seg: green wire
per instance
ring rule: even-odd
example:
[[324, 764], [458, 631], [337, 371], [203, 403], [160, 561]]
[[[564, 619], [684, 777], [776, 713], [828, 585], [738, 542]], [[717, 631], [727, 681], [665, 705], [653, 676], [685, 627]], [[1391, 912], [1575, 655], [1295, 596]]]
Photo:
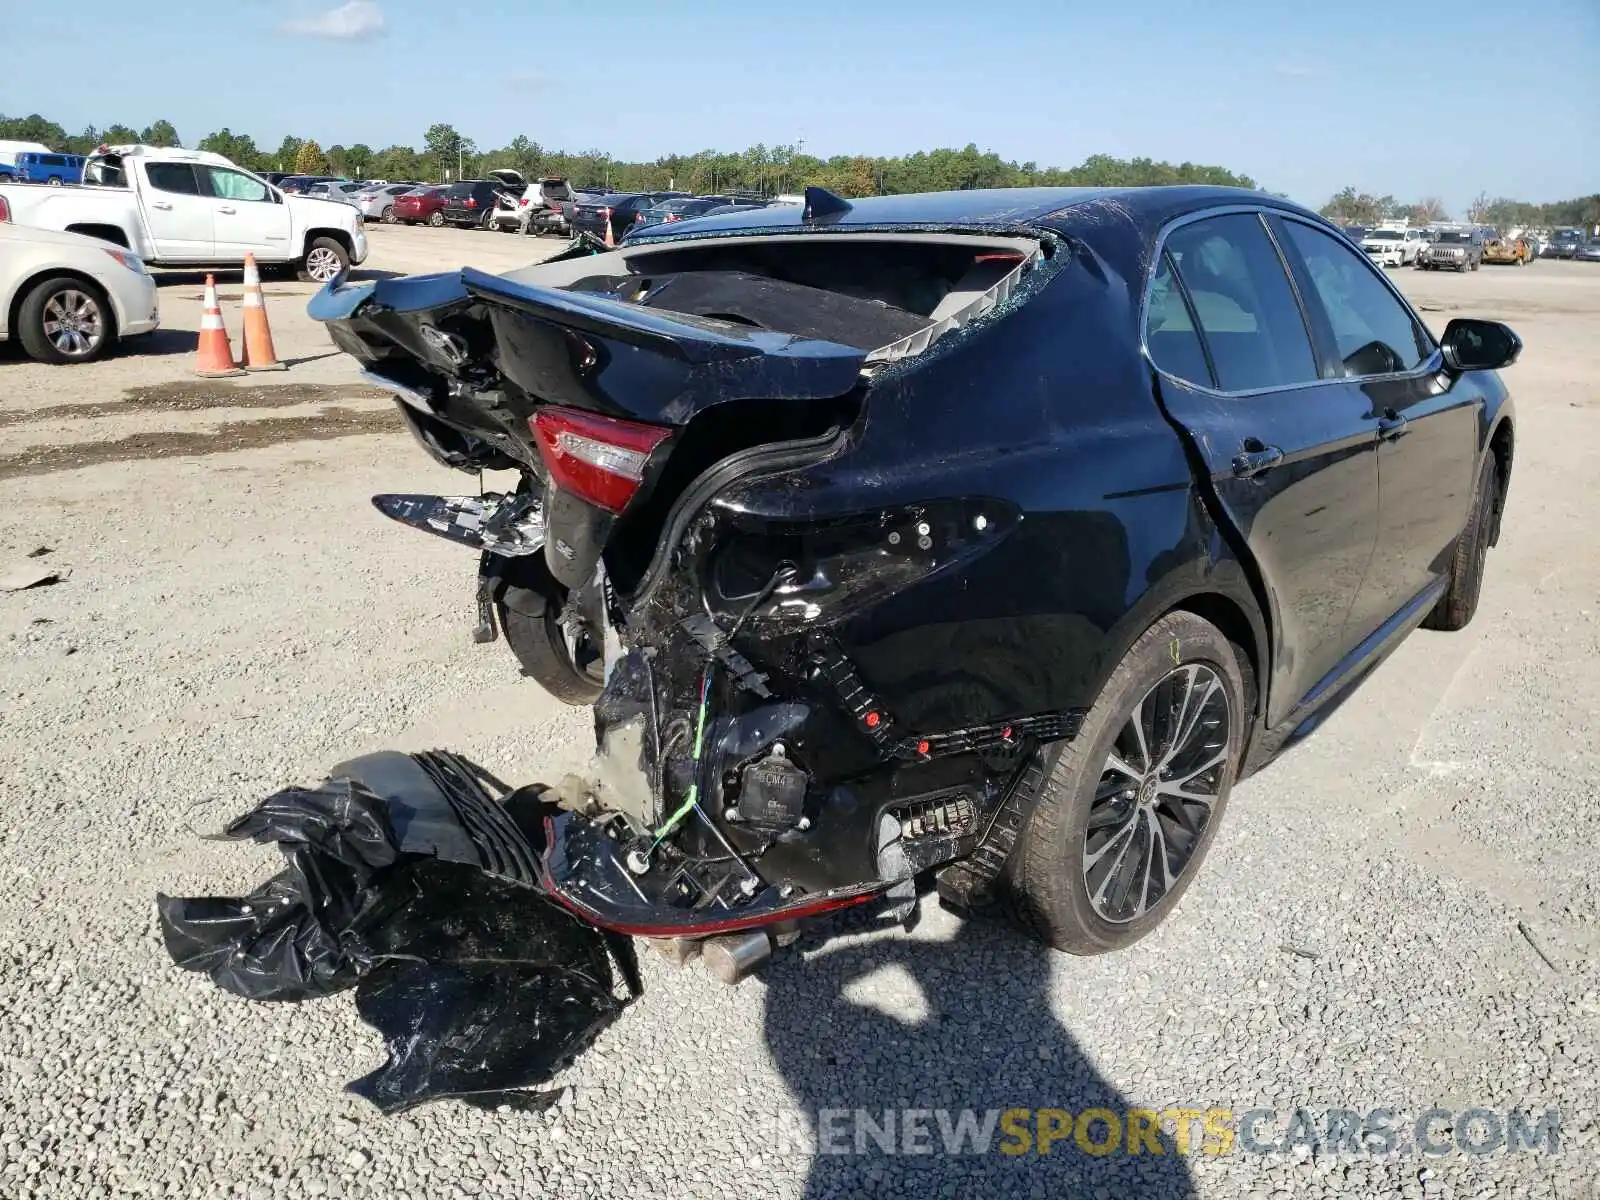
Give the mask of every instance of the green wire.
[[684, 801], [657, 832], [650, 849], [659, 845], [698, 804], [698, 791], [699, 769], [708, 704], [711, 669], [709, 662], [702, 677], [700, 700], [692, 754], [693, 776]]

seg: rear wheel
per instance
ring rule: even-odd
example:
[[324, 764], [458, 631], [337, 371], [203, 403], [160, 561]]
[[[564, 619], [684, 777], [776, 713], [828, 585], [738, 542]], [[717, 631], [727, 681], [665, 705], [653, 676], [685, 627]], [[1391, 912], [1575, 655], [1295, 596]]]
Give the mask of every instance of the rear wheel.
[[388, 204], [383, 210], [380, 217], [380, 222], [388, 224], [392, 224], [396, 223], [396, 219], [393, 206]]
[[1465, 526], [1457, 541], [1451, 564], [1448, 588], [1423, 623], [1425, 628], [1443, 631], [1458, 631], [1473, 619], [1480, 596], [1488, 549], [1493, 536], [1496, 513], [1500, 500], [1497, 458], [1490, 451], [1481, 469], [1477, 491]]
[[428, 219], [428, 224], [433, 227], [443, 227], [445, 223], [445, 219], [440, 211], [435, 211]]
[[501, 604], [498, 613], [508, 644], [525, 672], [557, 699], [572, 706], [590, 706], [600, 696], [604, 683], [603, 647], [597, 634], [557, 601], [536, 596], [516, 608]]
[[1193, 614], [1177, 612], [1162, 618], [1139, 638], [1109, 678], [1075, 739], [1045, 749], [1051, 760], [1037, 801], [1007, 870], [1006, 902], [1018, 923], [1052, 947], [1074, 954], [1094, 954], [1122, 948], [1142, 938], [1167, 916], [1194, 877], [1217, 830], [1239, 765], [1248, 715], [1242, 673], [1233, 646], [1217, 628]]

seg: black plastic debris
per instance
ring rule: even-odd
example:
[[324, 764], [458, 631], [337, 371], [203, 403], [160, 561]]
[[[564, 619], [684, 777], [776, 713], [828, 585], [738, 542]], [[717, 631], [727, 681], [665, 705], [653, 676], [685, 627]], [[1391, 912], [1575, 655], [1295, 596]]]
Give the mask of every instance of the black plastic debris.
[[436, 752], [412, 756], [385, 752], [344, 763], [319, 788], [282, 790], [230, 824], [222, 837], [278, 843], [287, 867], [244, 898], [156, 898], [165, 944], [177, 966], [207, 973], [220, 988], [249, 999], [296, 1001], [355, 987], [358, 1013], [383, 1035], [389, 1056], [384, 1066], [348, 1086], [386, 1113], [453, 1095], [483, 1105], [538, 1106], [525, 1090], [545, 1082], [586, 1048], [642, 989], [630, 941], [587, 924], [550, 900], [540, 884], [538, 849], [548, 808], [541, 789], [509, 790], [481, 768], [455, 755]]

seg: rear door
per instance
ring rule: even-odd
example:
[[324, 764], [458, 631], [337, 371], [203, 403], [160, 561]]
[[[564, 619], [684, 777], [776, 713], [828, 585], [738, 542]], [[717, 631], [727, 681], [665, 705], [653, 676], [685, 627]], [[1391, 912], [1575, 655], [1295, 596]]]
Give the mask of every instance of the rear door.
[[243, 172], [222, 167], [202, 166], [197, 169], [204, 175], [212, 198], [213, 223], [218, 255], [229, 258], [242, 258], [247, 252], [268, 260], [283, 260], [290, 257], [290, 219], [287, 205], [281, 203], [265, 183]]
[[1441, 384], [1436, 345], [1409, 307], [1381, 274], [1321, 229], [1293, 218], [1272, 218], [1323, 339], [1332, 343], [1332, 355], [1352, 403], [1365, 407], [1378, 435], [1379, 521], [1373, 561], [1349, 618], [1354, 636], [1366, 637], [1407, 607], [1448, 571], [1450, 548], [1466, 522], [1477, 480], [1480, 420], [1485, 400], [1469, 375]]
[[216, 257], [213, 206], [208, 187], [193, 164], [185, 162], [157, 162], [144, 164], [144, 177], [148, 186], [141, 198], [156, 257], [163, 261], [201, 261]]
[[1366, 402], [1339, 380], [1324, 378], [1296, 289], [1261, 214], [1251, 210], [1203, 213], [1170, 228], [1162, 240], [1148, 303], [1145, 335], [1163, 406], [1192, 439], [1224, 517], [1248, 547], [1265, 585], [1273, 653], [1265, 697], [1268, 722], [1276, 725], [1323, 682], [1355, 646], [1346, 631], [1347, 615], [1363, 583], [1376, 538], [1378, 507], [1376, 436]]

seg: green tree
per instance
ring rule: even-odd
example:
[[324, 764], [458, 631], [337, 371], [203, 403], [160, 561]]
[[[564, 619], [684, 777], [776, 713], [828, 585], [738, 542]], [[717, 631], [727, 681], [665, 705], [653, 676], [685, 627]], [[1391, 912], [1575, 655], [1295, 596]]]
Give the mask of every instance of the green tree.
[[69, 139], [64, 127], [35, 113], [20, 118], [7, 118], [0, 114], [0, 139], [38, 142], [54, 149], [62, 148]]
[[327, 158], [314, 138], [301, 144], [296, 153], [293, 170], [297, 174], [325, 174], [329, 171]]
[[282, 140], [276, 153], [272, 156], [275, 164], [274, 169], [281, 171], [293, 171], [298, 154], [303, 143], [302, 139], [287, 135]]
[[374, 174], [392, 180], [421, 180], [426, 174], [417, 152], [409, 146], [393, 145], [376, 154]]
[[206, 136], [198, 145], [198, 149], [222, 155], [240, 166], [253, 170], [260, 168], [262, 157], [250, 136], [233, 134], [227, 127]]
[[102, 133], [103, 143], [109, 145], [125, 145], [139, 142], [139, 135], [137, 131], [128, 126], [118, 123], [107, 127]]
[[1335, 223], [1370, 226], [1392, 215], [1397, 207], [1392, 196], [1377, 197], [1367, 193], [1358, 192], [1354, 187], [1346, 187], [1321, 208], [1320, 213]]
[[368, 170], [374, 160], [374, 154], [370, 147], [363, 143], [356, 143], [347, 149], [345, 153], [347, 163], [351, 171], [359, 178], [366, 178]]
[[473, 144], [448, 123], [437, 123], [429, 127], [424, 136], [425, 153], [432, 159], [436, 179], [459, 178], [458, 172], [465, 170], [464, 158], [475, 151]]
[[336, 144], [327, 149], [326, 156], [329, 173], [343, 177], [349, 175], [350, 171], [347, 152], [344, 146]]
[[139, 140], [144, 144], [160, 147], [181, 147], [182, 144], [177, 131], [171, 123], [164, 119], [158, 119], [140, 133]]

